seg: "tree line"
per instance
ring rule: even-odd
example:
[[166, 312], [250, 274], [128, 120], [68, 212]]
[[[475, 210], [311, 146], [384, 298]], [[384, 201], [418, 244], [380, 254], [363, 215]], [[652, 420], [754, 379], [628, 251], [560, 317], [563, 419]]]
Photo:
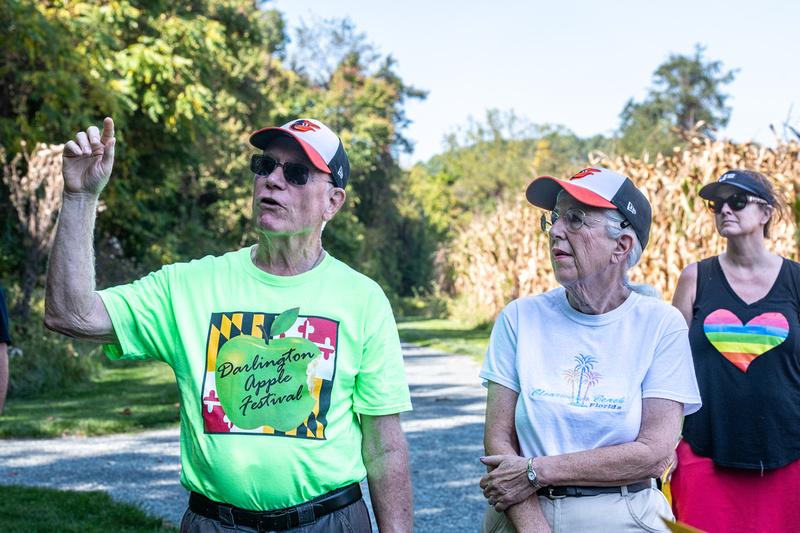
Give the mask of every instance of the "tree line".
[[474, 215], [491, 213], [499, 203], [505, 200], [522, 198], [522, 192], [533, 177], [540, 175], [567, 177], [586, 165], [590, 152], [600, 152], [609, 156], [624, 155], [640, 158], [653, 158], [657, 153], [670, 154], [698, 135], [711, 137], [729, 121], [731, 110], [727, 105], [726, 85], [733, 81], [736, 71], [726, 71], [721, 62], [705, 59], [704, 50], [699, 44], [690, 55], [672, 54], [654, 71], [652, 83], [645, 97], [640, 102], [630, 98], [620, 113], [618, 127], [609, 134], [581, 138], [563, 126], [531, 123], [511, 111], [489, 110], [481, 121], [472, 120], [460, 135], [454, 134], [447, 137], [445, 150], [428, 161], [411, 168], [409, 175], [410, 187], [427, 216], [429, 232], [436, 241], [448, 240], [454, 232], [470, 223]]
[[[400, 214], [397, 198], [402, 172], [397, 162], [399, 153], [410, 146], [402, 131], [407, 122], [403, 106], [408, 99], [425, 97], [423, 92], [405, 83], [396, 73], [392, 57], [380, 55], [349, 20], [322, 20], [296, 30], [299, 53], [291, 56], [286, 52], [290, 37], [280, 13], [248, 0], [158, 2], [48, 2], [23, 0], [2, 3], [0, 23], [7, 30], [1, 37], [3, 51], [0, 60], [0, 144], [5, 152], [5, 174], [25, 177], [30, 158], [26, 156], [38, 143], [58, 144], [110, 114], [117, 125], [119, 148], [112, 181], [104, 194], [96, 232], [97, 274], [99, 287], [122, 282], [167, 263], [229, 250], [250, 241], [250, 188], [248, 133], [261, 127], [283, 123], [299, 116], [318, 117], [339, 133], [347, 147], [352, 165], [348, 206], [325, 231], [326, 249], [376, 278], [393, 294], [405, 293], [407, 284], [421, 284], [403, 272], [405, 241], [414, 233], [414, 222]], [[9, 192], [18, 184], [8, 183], [0, 191], [0, 267], [4, 281], [13, 285], [33, 279], [40, 285], [45, 265], [45, 256], [29, 254], [31, 227], [18, 217]], [[32, 294], [24, 290], [16, 300], [16, 313], [28, 316]]]
[[399, 155], [412, 149], [412, 141], [405, 137], [407, 101], [424, 98], [426, 93], [399, 77], [392, 56], [381, 54], [348, 19], [317, 19], [290, 30], [281, 14], [266, 3], [250, 0], [128, 1], [124, 2], [9, 0], [0, 4], [0, 44], [0, 155], [3, 177], [0, 187], [0, 278], [11, 290], [17, 327], [25, 328], [40, 320], [42, 283], [50, 237], [58, 208], [58, 172], [40, 172], [39, 181], [30, 179], [32, 168], [56, 168], [34, 149], [38, 144], [57, 145], [110, 114], [117, 125], [118, 146], [114, 174], [103, 196], [95, 236], [98, 287], [127, 282], [166, 263], [220, 253], [253, 242], [250, 224], [249, 132], [301, 116], [319, 117], [341, 135], [350, 157], [352, 171], [346, 206], [323, 233], [326, 250], [378, 281], [396, 304], [403, 297], [447, 288], [447, 272], [437, 271], [437, 260], [458, 228], [522, 190], [534, 174], [565, 175], [584, 164], [591, 150], [638, 155], [668, 150], [682, 143], [687, 130], [709, 134], [726, 124], [730, 113], [723, 88], [735, 78], [720, 62], [707, 60], [700, 46], [690, 55], [672, 55], [655, 71], [652, 87], [643, 101], [630, 100], [621, 112], [619, 126], [612, 134], [581, 138], [562, 126], [531, 123], [511, 112], [492, 111], [448, 137], [441, 153], [406, 170], [399, 167]]

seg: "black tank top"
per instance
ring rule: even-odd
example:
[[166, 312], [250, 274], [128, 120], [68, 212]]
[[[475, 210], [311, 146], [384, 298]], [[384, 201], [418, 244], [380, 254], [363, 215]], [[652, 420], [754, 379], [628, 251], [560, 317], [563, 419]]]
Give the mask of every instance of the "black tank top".
[[764, 298], [748, 305], [734, 292], [724, 275], [717, 256], [698, 262], [696, 295], [689, 335], [697, 378], [703, 403], [702, 409], [685, 418], [683, 436], [697, 455], [709, 457], [720, 466], [753, 469], [767, 469], [780, 467], [800, 458], [800, 352], [798, 342], [800, 303], [800, 264], [784, 258], [777, 280]]

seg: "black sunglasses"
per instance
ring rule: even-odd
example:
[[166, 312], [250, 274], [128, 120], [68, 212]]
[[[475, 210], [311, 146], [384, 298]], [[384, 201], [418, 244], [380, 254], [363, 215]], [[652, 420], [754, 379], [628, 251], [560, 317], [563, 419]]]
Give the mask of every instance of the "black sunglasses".
[[716, 214], [720, 214], [726, 202], [733, 211], [739, 211], [745, 208], [748, 203], [754, 203], [768, 205], [767, 201], [759, 197], [737, 192], [725, 198], [720, 198], [708, 200], [707, 203], [708, 209]]
[[279, 166], [283, 168], [284, 177], [287, 182], [296, 186], [304, 186], [308, 181], [310, 173], [309, 168], [302, 164], [290, 162], [281, 163], [272, 157], [267, 155], [252, 155], [250, 163], [250, 170], [257, 175], [268, 176]]

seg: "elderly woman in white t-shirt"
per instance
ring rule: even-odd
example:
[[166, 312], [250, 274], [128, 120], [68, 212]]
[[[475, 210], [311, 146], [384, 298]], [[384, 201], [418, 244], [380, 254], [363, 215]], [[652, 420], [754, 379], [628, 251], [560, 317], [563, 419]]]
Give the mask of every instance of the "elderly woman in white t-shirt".
[[625, 272], [637, 263], [648, 240], [651, 221], [650, 203], [628, 178], [603, 168], [587, 168], [566, 181], [544, 176], [533, 181], [526, 192], [529, 202], [550, 212], [549, 219], [542, 215], [542, 228], [549, 231], [551, 261], [555, 275], [562, 287], [537, 296], [516, 299], [503, 310], [495, 324], [481, 375], [489, 385], [484, 440], [488, 473], [479, 482], [489, 505], [484, 522], [484, 531], [667, 531], [661, 517], [673, 519], [669, 505], [654, 482], [671, 462], [680, 431], [682, 416], [699, 410], [700, 402], [687, 335], [687, 326], [679, 311], [655, 297], [652, 287], [630, 285]]

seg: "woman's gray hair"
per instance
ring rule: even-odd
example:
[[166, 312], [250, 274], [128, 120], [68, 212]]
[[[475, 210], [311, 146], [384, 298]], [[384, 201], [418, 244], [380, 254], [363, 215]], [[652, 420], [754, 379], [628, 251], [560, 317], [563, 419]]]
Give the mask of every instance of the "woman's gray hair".
[[625, 271], [623, 282], [626, 287], [633, 291], [646, 296], [661, 297], [658, 291], [654, 286], [647, 284], [634, 284], [629, 281], [627, 271], [638, 263], [641, 258], [643, 251], [642, 246], [633, 228], [629, 225], [624, 228], [620, 225], [626, 220], [623, 214], [616, 209], [607, 209], [603, 210], [608, 222], [606, 227], [608, 237], [614, 240], [618, 239], [623, 235], [629, 235], [633, 241], [633, 246], [626, 260]]

